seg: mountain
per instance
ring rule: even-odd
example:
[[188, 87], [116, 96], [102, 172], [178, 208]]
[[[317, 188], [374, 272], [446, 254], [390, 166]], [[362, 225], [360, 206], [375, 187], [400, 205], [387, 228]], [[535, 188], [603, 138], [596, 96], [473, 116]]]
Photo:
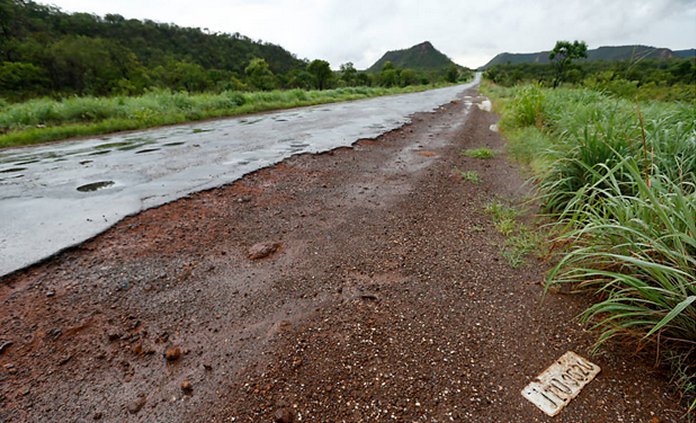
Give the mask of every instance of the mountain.
[[[693, 57], [695, 49], [677, 51], [673, 51], [669, 49], [638, 45], [630, 45], [628, 46], [605, 46], [594, 49], [588, 50], [588, 56], [587, 61], [597, 61], [602, 60], [609, 61], [630, 60], [647, 58], [662, 59], [666, 59], [676, 57]], [[491, 66], [499, 64], [540, 63], [549, 63], [549, 51], [532, 53], [502, 53], [497, 55], [485, 65], [480, 68], [485, 69]]]
[[385, 54], [366, 71], [371, 72], [377, 72], [381, 71], [387, 61], [391, 61], [395, 68], [426, 70], [439, 70], [456, 64], [445, 55], [436, 49], [428, 40], [407, 49], [390, 51]]
[[692, 58], [696, 57], [696, 49], [688, 49], [686, 50], [681, 50], [673, 51], [673, 55], [676, 57], [683, 58]]
[[86, 13], [66, 13], [54, 6], [46, 6], [27, 0], [0, 0], [0, 97], [15, 98], [61, 94], [107, 95], [117, 93], [139, 94], [152, 87], [162, 87], [174, 90], [201, 91], [223, 88], [228, 85], [232, 86], [245, 76], [245, 68], [253, 58], [263, 58], [274, 75], [305, 69], [306, 63], [278, 45], [253, 40], [240, 34], [212, 33], [208, 29], [180, 27], [176, 25], [145, 20], [129, 19], [117, 14], [108, 14], [103, 17]]

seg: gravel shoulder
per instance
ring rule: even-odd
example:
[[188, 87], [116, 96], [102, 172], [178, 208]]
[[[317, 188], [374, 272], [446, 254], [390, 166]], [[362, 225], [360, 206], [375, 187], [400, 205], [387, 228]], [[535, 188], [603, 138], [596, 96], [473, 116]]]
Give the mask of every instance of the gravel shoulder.
[[[520, 396], [520, 389], [566, 351], [573, 350], [600, 365], [603, 371], [553, 422], [678, 422], [683, 413], [662, 372], [652, 366], [653, 358], [614, 346], [589, 356], [593, 338], [575, 319], [588, 299], [551, 293], [542, 299], [544, 270], [550, 265], [535, 256], [515, 270], [499, 255], [504, 242], [483, 209], [493, 198], [519, 205], [528, 193], [520, 169], [505, 158], [503, 140], [488, 128], [498, 117], [474, 106], [484, 100], [471, 90], [467, 96], [432, 113], [415, 115], [412, 123], [378, 138], [322, 154], [296, 156], [225, 186], [202, 192], [128, 218], [101, 235], [46, 262], [9, 276], [0, 282], [0, 340], [13, 342], [0, 352], [0, 421], [104, 421], [161, 422], [260, 421], [394, 421], [539, 422], [552, 421]], [[462, 149], [486, 146], [502, 153], [486, 161], [461, 156]], [[475, 170], [482, 176], [479, 185], [462, 180], [458, 170]]]

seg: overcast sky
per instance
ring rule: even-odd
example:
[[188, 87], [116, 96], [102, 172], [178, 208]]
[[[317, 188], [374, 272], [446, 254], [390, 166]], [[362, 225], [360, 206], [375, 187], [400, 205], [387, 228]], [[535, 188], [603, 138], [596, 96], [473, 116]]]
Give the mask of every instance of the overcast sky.
[[[674, 49], [696, 48], [696, 0], [473, 0], [150, 0], [52, 0], [53, 4], [68, 12], [117, 13], [127, 18], [148, 19], [185, 26], [207, 28], [213, 32], [239, 32], [252, 38], [279, 44], [300, 58], [328, 60], [334, 68], [350, 60], [360, 69], [368, 67], [388, 50], [406, 48], [426, 40], [459, 64], [471, 67], [480, 67], [499, 52], [532, 52], [552, 49], [556, 40], [585, 40], [591, 48], [607, 45], [641, 44]], [[42, 4], [50, 1], [36, 0]]]

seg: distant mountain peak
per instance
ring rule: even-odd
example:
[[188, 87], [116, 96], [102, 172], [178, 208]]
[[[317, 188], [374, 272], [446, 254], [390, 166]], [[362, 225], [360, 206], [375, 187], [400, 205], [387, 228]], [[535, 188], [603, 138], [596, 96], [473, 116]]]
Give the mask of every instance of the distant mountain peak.
[[[665, 48], [660, 48], [642, 45], [626, 45], [624, 46], [601, 46], [595, 49], [588, 50], [588, 54], [587, 61], [612, 61], [631, 60], [647, 58], [667, 59], [674, 57], [692, 57], [694, 53], [693, 49], [687, 50], [675, 51]], [[484, 69], [497, 64], [544, 63], [549, 63], [549, 51], [531, 53], [501, 53], [497, 55], [485, 65], [480, 68]]]
[[446, 68], [454, 64], [452, 60], [434, 47], [431, 42], [426, 40], [407, 49], [389, 51], [386, 53], [367, 70], [370, 72], [377, 72], [381, 71], [387, 61], [391, 61], [395, 68], [404, 68], [426, 70], [436, 70]]

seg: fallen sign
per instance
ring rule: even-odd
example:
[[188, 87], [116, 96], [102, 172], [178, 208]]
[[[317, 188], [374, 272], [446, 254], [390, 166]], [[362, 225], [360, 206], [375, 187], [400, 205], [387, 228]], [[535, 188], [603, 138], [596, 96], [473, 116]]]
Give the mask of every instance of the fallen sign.
[[522, 395], [549, 416], [555, 416], [601, 371], [600, 367], [588, 361], [569, 350], [522, 390]]

